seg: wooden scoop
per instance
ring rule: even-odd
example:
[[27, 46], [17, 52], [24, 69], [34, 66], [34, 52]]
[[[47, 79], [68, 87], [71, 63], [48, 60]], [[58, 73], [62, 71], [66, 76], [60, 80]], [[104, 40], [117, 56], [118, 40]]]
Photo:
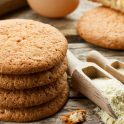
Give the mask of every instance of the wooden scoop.
[[[82, 94], [86, 96], [92, 101], [95, 103], [104, 110], [110, 115], [115, 118], [116, 118], [116, 116], [109, 103], [107, 98], [102, 94], [102, 90], [101, 90], [96, 86], [94, 84], [94, 79], [98, 79], [102, 78], [104, 79], [105, 77], [105, 82], [107, 82], [106, 79], [111, 80], [116, 80], [109, 74], [101, 68], [95, 64], [94, 63], [86, 62], [82, 62], [76, 58], [74, 56], [69, 50], [67, 53], [68, 62], [69, 66], [69, 70], [68, 68], [69, 73], [72, 77], [72, 86], [82, 93]], [[100, 81], [99, 83], [101, 83]]]
[[110, 60], [106, 59], [103, 55], [96, 51], [91, 51], [87, 56], [87, 61], [90, 62], [94, 62], [95, 63], [108, 72], [115, 77], [120, 81], [123, 83], [124, 83], [124, 63], [117, 60]]

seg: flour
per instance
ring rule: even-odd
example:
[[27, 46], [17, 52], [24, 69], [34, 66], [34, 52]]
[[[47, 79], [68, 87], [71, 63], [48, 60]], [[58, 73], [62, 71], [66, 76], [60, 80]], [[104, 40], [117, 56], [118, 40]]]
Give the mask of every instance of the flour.
[[102, 93], [108, 100], [111, 106], [115, 113], [118, 118], [119, 119], [115, 120], [111, 117], [105, 112], [101, 110], [99, 113], [99, 114], [104, 122], [107, 124], [124, 124], [124, 85], [119, 82], [119, 81], [107, 78], [95, 78], [97, 79], [93, 79], [92, 81], [95, 86], [102, 91]]
[[107, 85], [112, 85], [113, 83], [113, 79], [112, 79], [105, 77], [101, 78], [100, 76], [100, 78], [96, 78], [92, 79], [92, 81], [93, 85], [99, 89], [103, 92], [104, 92], [104, 90], [109, 86]]
[[117, 71], [122, 74], [124, 75], [124, 68], [118, 68]]
[[107, 114], [105, 111], [101, 110], [98, 112], [98, 114], [101, 118], [104, 123], [107, 124], [124, 124], [124, 115], [119, 117], [117, 120], [116, 120]]

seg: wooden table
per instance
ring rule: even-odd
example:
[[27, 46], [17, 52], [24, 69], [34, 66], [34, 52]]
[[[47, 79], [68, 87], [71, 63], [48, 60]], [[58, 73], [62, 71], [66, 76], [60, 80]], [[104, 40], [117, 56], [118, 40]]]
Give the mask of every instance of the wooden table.
[[[39, 21], [46, 23], [48, 23], [54, 26], [60, 30], [66, 37], [68, 41], [69, 45], [69, 49], [75, 54], [75, 56], [79, 58], [80, 60], [85, 61], [85, 57], [88, 51], [93, 50], [93, 49], [96, 50], [100, 51], [103, 55], [109, 58], [116, 58], [119, 60], [120, 60], [124, 61], [124, 52], [122, 51], [117, 51], [109, 50], [97, 47], [87, 43], [81, 39], [80, 38], [77, 33], [76, 30], [76, 28], [77, 22], [81, 15], [83, 15], [84, 12], [97, 6], [99, 5], [89, 2], [85, 0], [81, 0], [80, 4], [77, 10], [65, 18], [61, 19], [50, 19], [43, 17], [40, 16], [34, 12], [28, 7], [15, 12], [10, 14], [3, 17], [1, 17], [1, 19], [20, 18], [31, 19]], [[71, 88], [70, 93], [69, 99], [68, 101], [64, 108], [58, 113], [55, 115], [49, 118], [35, 123], [40, 124], [61, 124], [59, 117], [64, 114], [77, 109], [79, 108], [86, 109], [87, 111], [87, 118], [86, 122], [83, 123], [86, 124], [102, 124], [102, 123], [95, 113], [94, 108], [97, 106], [92, 103], [92, 102], [82, 95], [75, 91], [74, 92]]]

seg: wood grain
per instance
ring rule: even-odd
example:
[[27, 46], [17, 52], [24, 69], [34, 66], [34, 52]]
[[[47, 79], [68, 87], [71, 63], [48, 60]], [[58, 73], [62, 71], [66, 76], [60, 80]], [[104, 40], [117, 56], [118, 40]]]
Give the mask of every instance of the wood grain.
[[6, 19], [13, 18], [20, 18], [31, 19], [39, 21], [46, 23], [48, 23], [54, 26], [60, 30], [63, 34], [68, 35], [77, 35], [76, 27], [77, 25], [77, 21], [84, 12], [88, 10], [97, 6], [98, 6], [98, 4], [90, 2], [85, 0], [81, 0], [80, 4], [76, 11], [75, 11], [71, 14], [64, 18], [58, 19], [53, 19], [47, 18], [40, 16], [36, 13], [30, 9], [28, 7], [22, 10], [17, 11], [17, 12], [12, 14], [12, 13], [7, 15], [3, 17], [1, 17], [1, 19], [5, 19], [8, 18]]
[[[45, 119], [39, 122], [35, 122], [38, 124], [62, 124], [62, 122], [60, 118], [62, 116], [69, 112], [71, 112], [78, 109], [85, 109], [87, 112], [87, 121], [82, 124], [102, 124], [98, 117], [95, 115], [95, 111], [93, 110], [95, 107], [96, 106], [92, 104], [92, 102], [86, 99], [69, 99], [66, 105], [60, 112], [55, 115], [54, 114], [54, 119], [53, 117], [51, 118]], [[33, 122], [32, 124], [34, 124]]]
[[26, 0], [0, 0], [0, 16], [12, 11], [13, 11], [22, 7], [26, 6], [27, 4]]

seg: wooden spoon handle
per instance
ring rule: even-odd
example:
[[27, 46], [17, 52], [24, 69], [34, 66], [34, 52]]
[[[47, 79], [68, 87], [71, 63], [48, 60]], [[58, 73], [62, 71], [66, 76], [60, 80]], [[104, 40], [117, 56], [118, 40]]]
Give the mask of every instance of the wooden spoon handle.
[[71, 51], [68, 50], [67, 52], [68, 64], [68, 71], [71, 76], [73, 72], [76, 68], [81, 62], [81, 61], [76, 58], [71, 52]]
[[110, 63], [109, 62], [103, 55], [96, 51], [91, 51], [87, 56], [87, 61], [89, 62], [93, 62], [100, 66], [100, 67], [105, 68], [106, 65]]

